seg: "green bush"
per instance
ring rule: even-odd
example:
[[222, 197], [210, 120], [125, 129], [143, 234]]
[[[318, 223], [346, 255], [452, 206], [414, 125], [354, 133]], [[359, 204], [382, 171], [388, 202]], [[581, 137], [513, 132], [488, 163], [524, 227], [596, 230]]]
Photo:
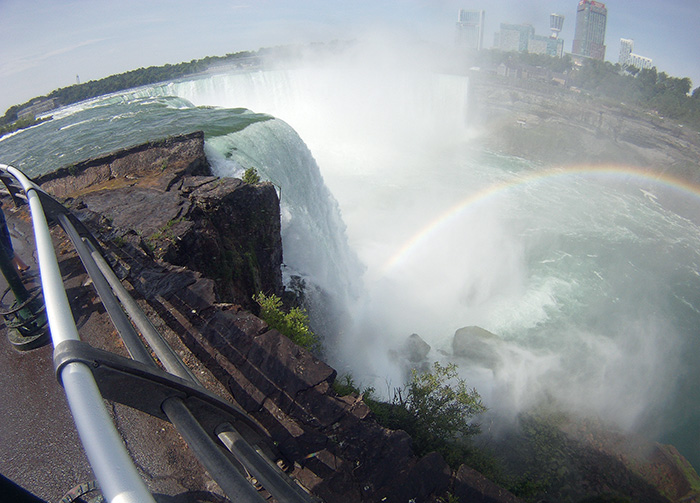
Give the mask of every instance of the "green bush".
[[318, 349], [319, 342], [317, 337], [310, 328], [308, 316], [304, 310], [298, 307], [294, 307], [286, 313], [282, 311], [282, 300], [276, 295], [272, 294], [268, 296], [261, 292], [253, 297], [260, 307], [260, 317], [272, 328], [277, 330], [298, 345], [309, 350], [313, 350]]
[[[475, 448], [468, 439], [480, 431], [479, 425], [473, 421], [473, 417], [487, 410], [476, 390], [468, 388], [465, 381], [458, 377], [456, 364], [442, 366], [435, 361], [431, 372], [419, 373], [414, 370], [408, 383], [401, 388], [396, 389], [391, 402], [379, 400], [375, 397], [373, 388], [366, 388], [362, 391], [364, 401], [373, 413], [378, 422], [387, 428], [406, 431], [413, 440], [414, 451], [421, 456], [433, 451], [439, 452], [451, 466], [455, 467], [462, 463], [476, 465], [484, 471], [497, 473], [499, 469], [491, 457]], [[360, 390], [350, 376], [344, 376], [334, 382], [334, 388], [338, 394], [343, 395], [352, 392], [360, 394]]]
[[243, 181], [248, 184], [255, 184], [260, 183], [261, 179], [255, 167], [253, 167], [246, 169], [243, 177]]

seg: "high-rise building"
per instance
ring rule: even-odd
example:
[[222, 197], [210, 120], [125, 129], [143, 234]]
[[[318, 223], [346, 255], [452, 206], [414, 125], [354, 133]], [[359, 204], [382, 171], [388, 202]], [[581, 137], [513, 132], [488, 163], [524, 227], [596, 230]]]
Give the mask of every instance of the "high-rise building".
[[552, 13], [550, 16], [550, 28], [551, 32], [550, 38], [557, 39], [559, 34], [562, 30], [565, 17], [563, 15]]
[[483, 49], [483, 39], [485, 14], [485, 10], [472, 11], [461, 9], [458, 14], [457, 31], [457, 43], [458, 47], [466, 49], [479, 50]]
[[535, 35], [535, 31], [531, 24], [513, 24], [501, 23], [499, 32], [496, 33], [494, 39], [494, 47], [504, 51], [528, 52], [534, 54], [545, 54], [555, 57], [562, 57], [564, 41], [556, 37], [561, 29], [563, 24], [563, 16], [552, 15], [557, 16], [556, 27], [556, 32], [548, 37], [544, 36]]
[[534, 35], [528, 42], [527, 52], [534, 54], [545, 54], [554, 57], [562, 58], [563, 54], [564, 41], [561, 39], [538, 35]]
[[513, 24], [501, 23], [499, 32], [495, 36], [494, 45], [502, 51], [508, 51], [527, 52], [530, 39], [534, 37], [535, 32], [533, 26], [526, 24]]
[[573, 54], [600, 60], [604, 60], [606, 47], [605, 42], [607, 11], [605, 4], [592, 0], [580, 0], [578, 4], [576, 20], [575, 33], [572, 50]]
[[645, 57], [634, 53], [634, 41], [630, 39], [620, 39], [620, 50], [618, 62], [621, 66], [633, 66], [642, 69], [651, 69], [653, 66], [653, 62], [651, 58]]
[[630, 56], [634, 49], [634, 41], [630, 39], [620, 39], [620, 50], [619, 54], [618, 63], [623, 66], [629, 64]]

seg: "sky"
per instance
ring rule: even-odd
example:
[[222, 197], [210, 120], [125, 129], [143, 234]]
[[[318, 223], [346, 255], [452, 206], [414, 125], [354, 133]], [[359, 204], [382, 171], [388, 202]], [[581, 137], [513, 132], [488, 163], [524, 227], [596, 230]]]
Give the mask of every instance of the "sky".
[[[577, 0], [131, 0], [0, 0], [0, 115], [11, 105], [20, 104], [58, 88], [101, 78], [134, 69], [280, 45], [361, 38], [374, 30], [401, 31], [416, 39], [448, 47], [454, 42], [458, 9], [486, 10], [485, 47], [491, 47], [500, 22], [532, 24], [539, 35], [549, 34], [549, 13], [556, 12], [566, 17], [561, 35], [566, 53], [572, 50]], [[700, 0], [607, 0], [608, 18], [606, 35], [607, 61], [617, 62], [620, 38], [634, 39], [634, 53], [652, 58], [657, 69], [675, 77], [691, 77], [694, 89], [700, 85]]]

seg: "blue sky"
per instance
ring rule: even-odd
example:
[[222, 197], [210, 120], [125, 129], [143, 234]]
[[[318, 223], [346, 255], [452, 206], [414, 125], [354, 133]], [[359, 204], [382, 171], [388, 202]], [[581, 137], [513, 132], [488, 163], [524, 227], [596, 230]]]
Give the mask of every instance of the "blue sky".
[[[0, 115], [10, 106], [76, 82], [76, 75], [83, 82], [138, 68], [290, 43], [356, 38], [371, 30], [402, 30], [412, 37], [447, 46], [454, 41], [454, 26], [459, 8], [486, 10], [486, 46], [490, 47], [500, 22], [533, 24], [538, 34], [548, 35], [548, 18], [551, 11], [566, 15], [562, 37], [565, 41], [565, 51], [570, 51], [573, 38], [577, 0], [255, 0], [0, 0]], [[653, 59], [658, 69], [678, 77], [691, 77], [694, 87], [700, 87], [700, 0], [608, 0], [607, 53], [606, 59], [616, 63], [620, 37], [635, 40], [635, 52]]]

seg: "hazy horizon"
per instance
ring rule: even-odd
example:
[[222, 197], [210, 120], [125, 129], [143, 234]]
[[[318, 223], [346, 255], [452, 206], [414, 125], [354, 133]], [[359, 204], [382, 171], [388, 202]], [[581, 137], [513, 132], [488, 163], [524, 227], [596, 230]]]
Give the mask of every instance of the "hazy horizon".
[[[577, 0], [554, 0], [523, 3], [512, 0], [483, 1], [477, 0], [423, 0], [374, 2], [367, 0], [351, 2], [311, 0], [288, 2], [269, 0], [258, 2], [213, 0], [205, 2], [155, 0], [147, 3], [70, 0], [65, 2], [5, 0], [0, 4], [0, 43], [3, 49], [0, 59], [0, 112], [58, 88], [102, 78], [142, 67], [157, 66], [279, 45], [360, 38], [372, 33], [393, 33], [448, 49], [454, 42], [458, 9], [482, 9], [486, 11], [485, 47], [492, 47], [494, 34], [502, 23], [531, 23], [539, 35], [549, 34], [549, 13], [556, 12], [566, 17], [562, 34], [565, 52], [570, 52], [574, 33]], [[652, 58], [656, 67], [672, 76], [692, 78], [694, 88], [700, 87], [700, 60], [695, 52], [700, 43], [700, 10], [694, 0], [675, 0], [661, 3], [656, 0], [607, 0], [608, 20], [606, 35], [606, 61], [617, 62], [620, 38], [634, 39], [636, 53]]]

